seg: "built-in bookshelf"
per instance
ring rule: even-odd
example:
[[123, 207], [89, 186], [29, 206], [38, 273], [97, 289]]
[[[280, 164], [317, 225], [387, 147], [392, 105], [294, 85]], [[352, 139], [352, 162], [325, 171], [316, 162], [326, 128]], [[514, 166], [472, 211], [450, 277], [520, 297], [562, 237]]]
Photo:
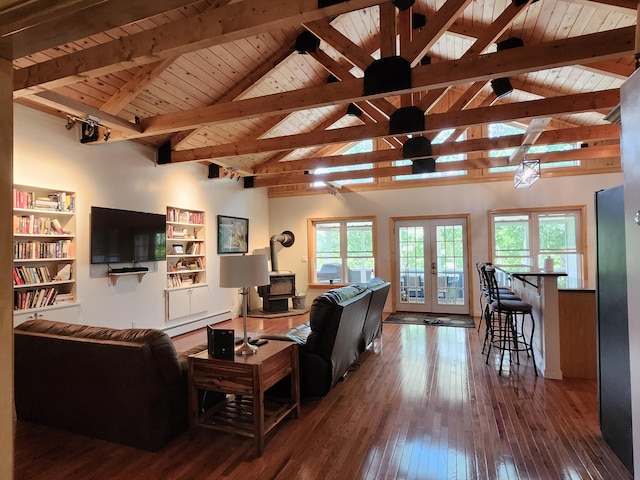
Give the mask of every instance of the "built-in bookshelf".
[[13, 189], [13, 265], [14, 310], [22, 313], [64, 306], [76, 303], [75, 258], [75, 193], [32, 186], [15, 185]]
[[167, 207], [167, 230], [166, 234], [167, 248], [167, 289], [174, 289], [188, 288], [194, 285], [206, 284], [205, 215], [203, 211], [190, 210], [173, 207]]

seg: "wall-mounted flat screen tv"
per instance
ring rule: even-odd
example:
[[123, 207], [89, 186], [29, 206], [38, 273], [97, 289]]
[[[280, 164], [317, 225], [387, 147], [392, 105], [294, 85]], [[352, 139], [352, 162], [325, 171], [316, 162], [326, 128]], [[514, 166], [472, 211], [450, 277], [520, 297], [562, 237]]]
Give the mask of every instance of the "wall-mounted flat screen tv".
[[166, 215], [92, 206], [90, 222], [91, 228], [90, 236], [91, 264], [99, 264], [130, 263], [166, 260]]

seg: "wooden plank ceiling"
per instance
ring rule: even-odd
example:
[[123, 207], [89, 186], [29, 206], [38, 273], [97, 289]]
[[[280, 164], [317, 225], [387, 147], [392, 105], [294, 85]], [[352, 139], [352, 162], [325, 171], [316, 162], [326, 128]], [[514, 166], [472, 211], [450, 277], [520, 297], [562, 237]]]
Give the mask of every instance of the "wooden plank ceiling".
[[[453, 132], [444, 143], [433, 145], [432, 157], [461, 154], [464, 160], [437, 163], [437, 171], [478, 170], [520, 162], [530, 146], [572, 142], [590, 148], [543, 154], [540, 161], [581, 160], [586, 163], [619, 159], [619, 129], [604, 118], [619, 102], [619, 87], [635, 68], [634, 49], [636, 3], [626, 0], [528, 0], [414, 0], [372, 0], [251, 0], [155, 0], [0, 1], [0, 33], [14, 48], [14, 101], [61, 116], [97, 117], [102, 125], [99, 140], [87, 145], [100, 149], [106, 128], [110, 129], [109, 143], [129, 139], [158, 148], [160, 163], [201, 162], [220, 166], [209, 171], [252, 177], [253, 186], [298, 193], [311, 189], [312, 169], [372, 163], [375, 168], [324, 175], [326, 182], [374, 177], [377, 188], [390, 187], [393, 176], [411, 174], [411, 166], [394, 166], [393, 161], [403, 159], [402, 146], [409, 136], [423, 135], [432, 140], [443, 129]], [[409, 84], [392, 83], [379, 92], [366, 87], [365, 70], [376, 60], [400, 55], [411, 66]], [[425, 125], [403, 125], [400, 133], [390, 120], [395, 112], [412, 110], [424, 111]], [[486, 125], [498, 122], [517, 124], [526, 133], [490, 140]], [[319, 39], [319, 47], [302, 54], [295, 50], [296, 41], [304, 31]], [[507, 76], [514, 91], [497, 99], [490, 80]], [[341, 155], [350, 145], [374, 138], [374, 152]], [[516, 37], [525, 45], [498, 51], [497, 43]], [[507, 157], [491, 157], [490, 149], [521, 148]], [[353, 102], [363, 112], [361, 116], [347, 115], [347, 106]]]

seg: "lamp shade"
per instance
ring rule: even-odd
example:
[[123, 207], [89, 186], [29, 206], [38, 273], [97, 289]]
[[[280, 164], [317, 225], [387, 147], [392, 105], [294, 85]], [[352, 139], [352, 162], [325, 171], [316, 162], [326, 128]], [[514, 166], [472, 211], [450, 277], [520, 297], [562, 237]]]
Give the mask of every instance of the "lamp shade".
[[258, 286], [269, 285], [270, 279], [268, 269], [267, 255], [261, 254], [255, 255], [240, 255], [224, 256], [220, 257], [220, 287], [227, 288], [236, 288]]

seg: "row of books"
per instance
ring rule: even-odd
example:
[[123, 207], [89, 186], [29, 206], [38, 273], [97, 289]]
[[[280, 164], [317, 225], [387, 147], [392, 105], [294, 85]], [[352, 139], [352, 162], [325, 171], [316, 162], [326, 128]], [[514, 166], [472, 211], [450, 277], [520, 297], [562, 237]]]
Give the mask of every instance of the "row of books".
[[56, 298], [58, 294], [58, 289], [51, 287], [28, 291], [16, 291], [14, 295], [14, 310], [21, 310], [35, 308], [39, 308], [52, 305], [56, 303]]
[[52, 281], [48, 266], [44, 265], [45, 266], [19, 266], [13, 267], [13, 281], [14, 285], [23, 285], [47, 283]]
[[67, 263], [63, 265], [58, 265], [58, 270], [54, 277], [51, 276], [49, 265], [31, 266], [15, 266], [13, 269], [13, 283], [18, 286], [23, 285], [30, 285], [46, 283], [54, 281], [69, 281], [71, 278], [71, 264]]
[[24, 191], [14, 188], [13, 191], [13, 208], [32, 209], [53, 210], [65, 212], [73, 212], [75, 208], [75, 200], [74, 195], [63, 192], [56, 192], [45, 195], [38, 196], [35, 192]]
[[62, 235], [65, 233], [59, 220], [46, 217], [37, 217], [34, 215], [13, 216], [13, 229], [14, 233], [19, 234], [48, 235]]
[[30, 241], [24, 242], [14, 242], [13, 247], [13, 259], [16, 260], [43, 259], [48, 259], [69, 258], [71, 240], [60, 240], [55, 242]]
[[179, 209], [177, 208], [167, 208], [167, 221], [170, 222], [189, 224], [204, 225], [204, 212], [197, 212]]

